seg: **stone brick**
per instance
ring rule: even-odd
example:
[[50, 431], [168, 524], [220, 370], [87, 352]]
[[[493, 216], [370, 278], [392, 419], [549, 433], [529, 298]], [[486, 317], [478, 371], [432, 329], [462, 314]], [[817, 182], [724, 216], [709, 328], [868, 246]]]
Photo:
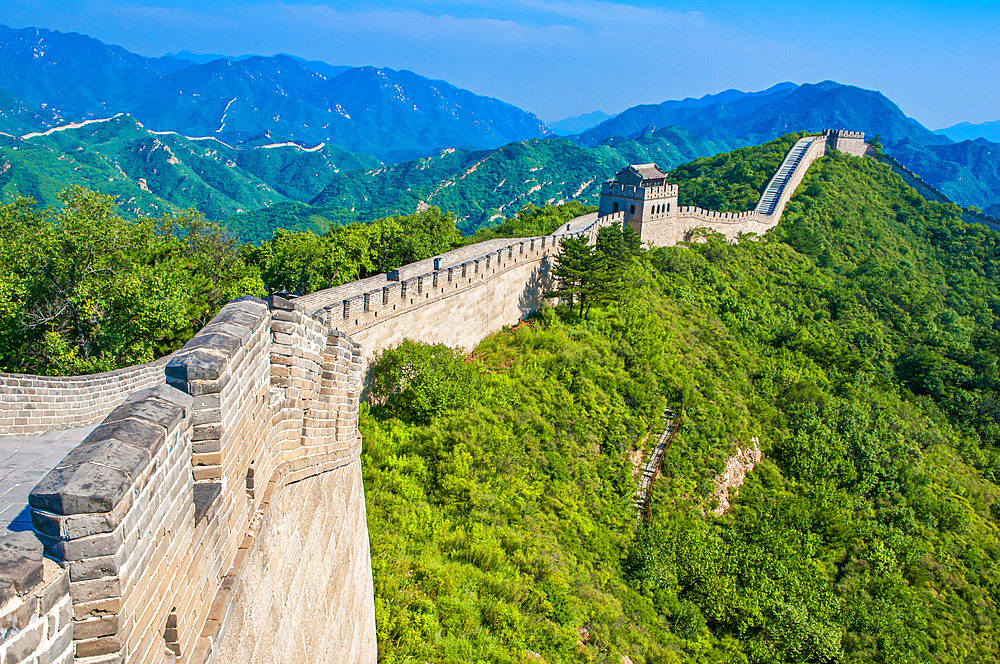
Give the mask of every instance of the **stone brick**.
[[86, 463], [109, 467], [124, 472], [134, 481], [147, 466], [150, 459], [150, 453], [146, 450], [113, 438], [102, 441], [82, 444], [68, 454], [56, 468], [63, 469], [78, 467]]
[[61, 515], [110, 512], [130, 488], [132, 479], [128, 474], [122, 471], [89, 463], [85, 463], [78, 466], [67, 468], [56, 468], [49, 472], [30, 494], [29, 503], [34, 508]]
[[228, 364], [227, 358], [215, 351], [198, 346], [190, 348], [186, 347], [172, 358], [165, 368], [166, 376], [184, 382], [190, 382], [196, 380], [217, 380], [226, 371]]
[[[81, 447], [91, 444], [114, 439], [128, 444], [145, 451], [151, 456], [156, 454], [166, 439], [166, 432], [163, 428], [145, 420], [129, 417], [125, 419], [107, 420], [93, 430], [82, 443]], [[122, 408], [137, 408], [147, 402], [136, 402]]]
[[7, 532], [0, 539], [0, 579], [6, 581], [12, 585], [19, 595], [24, 596], [42, 581], [43, 575], [42, 552], [42, 544], [32, 532]]
[[34, 654], [41, 644], [45, 628], [44, 623], [39, 622], [24, 629], [14, 636], [6, 645], [6, 653], [5, 662], [18, 663], [28, 661], [29, 657]]
[[104, 422], [111, 422], [128, 418], [135, 418], [147, 421], [158, 425], [167, 431], [173, 430], [185, 417], [185, 409], [181, 406], [154, 397], [151, 390], [145, 390], [132, 396], [146, 394], [146, 398], [129, 399], [110, 413]]

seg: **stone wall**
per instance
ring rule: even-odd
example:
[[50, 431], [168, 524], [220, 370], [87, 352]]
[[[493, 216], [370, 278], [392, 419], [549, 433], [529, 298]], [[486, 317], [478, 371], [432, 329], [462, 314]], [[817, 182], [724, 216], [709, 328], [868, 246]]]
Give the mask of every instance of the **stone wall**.
[[73, 609], [69, 593], [69, 573], [54, 562], [41, 559], [41, 546], [31, 533], [19, 533], [0, 540], [0, 643], [0, 661], [5, 663], [26, 662], [52, 664], [71, 664], [73, 660]]
[[351, 284], [321, 293], [324, 299], [312, 302], [330, 302], [314, 313], [330, 327], [347, 334], [364, 349], [364, 362], [368, 363], [377, 352], [396, 345], [404, 338], [430, 343], [445, 343], [451, 346], [471, 348], [489, 334], [528, 315], [540, 306], [544, 292], [552, 287], [550, 276], [551, 256], [559, 250], [557, 240], [553, 235], [519, 240], [506, 240], [488, 245], [489, 253], [483, 254], [466, 248], [458, 263], [444, 255], [435, 261], [425, 261], [428, 272], [417, 269], [400, 270], [397, 281], [388, 280], [368, 282], [362, 290]]
[[80, 376], [56, 377], [0, 373], [0, 435], [20, 435], [79, 426], [99, 421], [134, 392], [164, 382], [163, 368], [170, 358], [162, 358], [152, 363], [134, 366], [110, 372]]
[[248, 558], [241, 573], [241, 582], [246, 590], [230, 607], [229, 625], [219, 644], [217, 662], [244, 664], [270, 664], [336, 662], [375, 662], [376, 646], [375, 633], [366, 626], [374, 624], [374, 601], [360, 460], [356, 460], [344, 468], [308, 478], [284, 488], [262, 523], [257, 547]]
[[[642, 240], [655, 246], [671, 246], [688, 239], [694, 229], [707, 228], [724, 235], [728, 241], [735, 242], [741, 234], [753, 233], [761, 236], [778, 223], [785, 207], [813, 161], [826, 153], [826, 136], [802, 138], [791, 151], [768, 186], [756, 210], [737, 213], [716, 212], [688, 206], [679, 207], [676, 212], [657, 219], [643, 221], [640, 233]], [[770, 195], [774, 195], [768, 206], [774, 212], [762, 214], [763, 201]]]
[[865, 141], [865, 136], [864, 132], [845, 130], [824, 130], [823, 135], [827, 138], [828, 148], [839, 151], [853, 156], [862, 157], [866, 156], [868, 152], [868, 147]]
[[[248, 298], [229, 304], [166, 365], [167, 384], [137, 392], [116, 409], [31, 492], [32, 521], [47, 555], [68, 569], [76, 659], [80, 662], [202, 662], [236, 655], [220, 650], [230, 616], [237, 614], [245, 596], [256, 597], [262, 588], [279, 589], [290, 580], [275, 574], [256, 575], [247, 571], [261, 555], [261, 530], [274, 513], [294, 512], [294, 504], [281, 495], [284, 486], [323, 474], [350, 487], [356, 475], [361, 444], [357, 429], [361, 350], [350, 339], [277, 298], [270, 303]], [[318, 578], [328, 577], [328, 585], [361, 584], [337, 589], [344, 597], [371, 596], [370, 560], [357, 554], [367, 550], [367, 527], [357, 491], [329, 516], [355, 539], [328, 549], [309, 570]], [[341, 607], [352, 619], [330, 625], [328, 632], [345, 643], [358, 638], [374, 644], [374, 614], [369, 601]], [[275, 661], [301, 661], [293, 638], [271, 651]], [[356, 661], [375, 662], [374, 645]], [[305, 561], [318, 552], [301, 551]], [[238, 626], [230, 640], [243, 636]]]

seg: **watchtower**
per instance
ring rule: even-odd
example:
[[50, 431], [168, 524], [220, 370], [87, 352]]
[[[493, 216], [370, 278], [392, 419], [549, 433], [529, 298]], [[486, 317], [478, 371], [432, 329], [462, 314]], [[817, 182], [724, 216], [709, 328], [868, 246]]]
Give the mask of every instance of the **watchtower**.
[[604, 216], [620, 212], [625, 212], [625, 222], [630, 224], [641, 236], [643, 223], [661, 219], [675, 213], [677, 209], [678, 189], [677, 185], [666, 183], [666, 174], [654, 163], [630, 165], [617, 173], [614, 179], [605, 182], [602, 186], [598, 216]]
[[844, 129], [839, 130], [835, 129], [824, 129], [823, 134], [826, 137], [828, 150], [835, 150], [855, 156], [865, 156], [867, 149], [864, 132], [858, 131], [852, 131]]

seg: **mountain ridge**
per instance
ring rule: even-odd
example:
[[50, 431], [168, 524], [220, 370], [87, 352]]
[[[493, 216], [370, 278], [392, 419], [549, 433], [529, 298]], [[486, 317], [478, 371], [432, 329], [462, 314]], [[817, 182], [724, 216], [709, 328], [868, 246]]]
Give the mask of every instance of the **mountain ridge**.
[[480, 95], [403, 70], [368, 67], [342, 68], [281, 54], [195, 63], [171, 56], [147, 58], [81, 34], [30, 28], [18, 30], [0, 25], [0, 79], [10, 93], [32, 107], [56, 109], [69, 119], [90, 119], [127, 111], [153, 130], [171, 130], [190, 135], [213, 134], [228, 142], [237, 142], [267, 129], [311, 143], [332, 142], [352, 152], [365, 152], [391, 161], [429, 154], [443, 147], [494, 148], [512, 141], [544, 137], [552, 132], [538, 117], [503, 101]]

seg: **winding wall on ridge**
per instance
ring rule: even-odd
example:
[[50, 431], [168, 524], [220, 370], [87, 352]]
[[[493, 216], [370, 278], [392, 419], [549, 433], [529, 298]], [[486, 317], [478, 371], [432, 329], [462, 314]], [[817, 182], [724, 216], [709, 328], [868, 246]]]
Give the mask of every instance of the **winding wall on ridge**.
[[[381, 275], [289, 301], [245, 298], [229, 304], [177, 354], [155, 365], [122, 370], [119, 376], [149, 375], [152, 384], [137, 390], [125, 382], [100, 392], [126, 399], [32, 491], [30, 502], [35, 535], [0, 541], [0, 660], [100, 664], [115, 662], [376, 662], [374, 607], [357, 423], [364, 368], [373, 355], [405, 338], [468, 347], [538, 308], [551, 285], [550, 268], [560, 237], [581, 234], [593, 238], [602, 226], [623, 223], [619, 215], [578, 217], [550, 236], [479, 243]], [[686, 208], [647, 241], [657, 245], [681, 242], [696, 227], [707, 226], [731, 238], [772, 228], [812, 160], [821, 154], [825, 137], [812, 138], [794, 166], [778, 184], [772, 214], [725, 215]], [[12, 382], [35, 378], [5, 376], [0, 391], [13, 396]]]

